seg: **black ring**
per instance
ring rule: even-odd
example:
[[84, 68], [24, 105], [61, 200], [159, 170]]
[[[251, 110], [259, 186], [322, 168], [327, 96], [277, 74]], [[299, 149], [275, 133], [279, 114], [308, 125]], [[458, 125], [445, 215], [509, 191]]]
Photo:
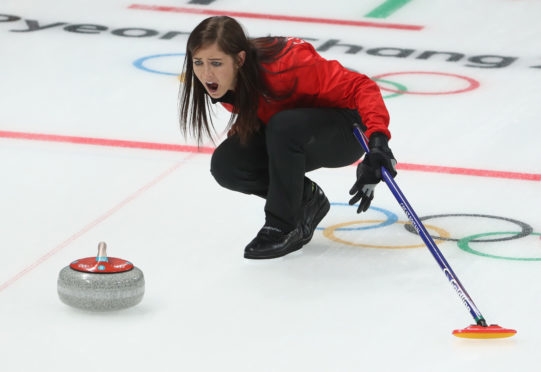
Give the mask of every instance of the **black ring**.
[[[496, 219], [507, 221], [513, 223], [517, 225], [521, 228], [521, 232], [515, 235], [509, 237], [493, 239], [479, 239], [471, 240], [471, 242], [491, 242], [506, 241], [510, 240], [517, 239], [528, 236], [533, 232], [533, 228], [526, 223], [516, 220], [510, 218], [497, 216], [478, 214], [441, 214], [435, 215], [426, 216], [419, 218], [421, 221], [433, 218], [446, 217], [480, 217]], [[414, 228], [411, 224], [412, 223], [408, 223], [403, 226], [406, 230], [417, 235], [418, 235], [417, 231]], [[457, 242], [461, 239], [447, 238], [430, 235], [434, 239], [453, 241]]]

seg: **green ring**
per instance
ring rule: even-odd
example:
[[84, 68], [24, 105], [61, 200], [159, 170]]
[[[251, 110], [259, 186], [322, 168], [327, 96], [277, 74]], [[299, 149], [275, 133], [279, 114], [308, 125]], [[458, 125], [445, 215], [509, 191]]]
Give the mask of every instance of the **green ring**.
[[[459, 248], [464, 251], [473, 254], [484, 257], [507, 260], [520, 261], [541, 261], [541, 257], [537, 258], [531, 258], [509, 257], [492, 255], [480, 252], [473, 249], [469, 246], [469, 242], [478, 238], [493, 235], [515, 234], [519, 234], [519, 232], [493, 232], [489, 233], [484, 233], [470, 236], [460, 239], [457, 243]], [[531, 235], [541, 236], [541, 234], [532, 232]]]
[[392, 81], [381, 79], [372, 79], [375, 81], [386, 83], [390, 84], [397, 88], [400, 92], [390, 94], [386, 96], [381, 97], [385, 99], [387, 98], [391, 98], [402, 95], [405, 91], [406, 93], [408, 88], [403, 85]]

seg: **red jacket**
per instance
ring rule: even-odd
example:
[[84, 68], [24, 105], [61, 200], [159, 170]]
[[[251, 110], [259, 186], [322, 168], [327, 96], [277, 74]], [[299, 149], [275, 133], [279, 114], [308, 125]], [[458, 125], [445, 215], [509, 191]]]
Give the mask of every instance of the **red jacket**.
[[[298, 107], [327, 107], [357, 109], [367, 130], [365, 134], [369, 137], [373, 132], [381, 132], [391, 137], [388, 127], [389, 123], [389, 115], [377, 84], [366, 76], [346, 69], [337, 61], [326, 60], [319, 55], [311, 44], [297, 38], [289, 38], [286, 48], [292, 47], [288, 52], [273, 63], [262, 65], [271, 72], [286, 71], [278, 74], [264, 73], [264, 79], [272, 92], [289, 92], [293, 81], [297, 81], [296, 89], [290, 98], [282, 100], [268, 102], [260, 96], [258, 111], [258, 116], [265, 124], [275, 114], [281, 111]], [[226, 103], [221, 103], [228, 111], [232, 111], [233, 106]]]

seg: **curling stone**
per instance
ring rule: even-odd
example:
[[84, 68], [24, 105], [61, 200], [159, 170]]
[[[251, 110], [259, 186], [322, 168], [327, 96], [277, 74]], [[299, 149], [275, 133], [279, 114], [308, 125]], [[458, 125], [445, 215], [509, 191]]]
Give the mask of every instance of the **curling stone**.
[[68, 305], [85, 310], [101, 312], [106, 311], [119, 310], [137, 305], [143, 298], [145, 285], [143, 272], [128, 261], [119, 258], [107, 257], [105, 242], [100, 242], [98, 248], [98, 257], [90, 257], [77, 260], [62, 269], [59, 274], [57, 288], [60, 300]]

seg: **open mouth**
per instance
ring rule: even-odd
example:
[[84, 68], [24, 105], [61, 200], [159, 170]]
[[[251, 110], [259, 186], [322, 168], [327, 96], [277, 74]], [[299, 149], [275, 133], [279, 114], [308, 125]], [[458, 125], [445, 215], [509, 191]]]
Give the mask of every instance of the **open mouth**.
[[218, 83], [208, 82], [206, 82], [206, 86], [209, 91], [209, 92], [214, 93], [217, 91], [218, 87]]

